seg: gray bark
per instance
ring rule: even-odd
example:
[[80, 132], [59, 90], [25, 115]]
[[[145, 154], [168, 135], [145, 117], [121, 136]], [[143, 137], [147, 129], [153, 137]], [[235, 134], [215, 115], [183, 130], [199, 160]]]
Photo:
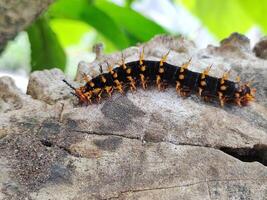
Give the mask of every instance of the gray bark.
[[0, 3], [0, 52], [2, 51], [6, 44], [8, 40], [13, 39], [17, 34], [19, 32], [23, 30], [33, 22], [54, 0], [1, 0]]
[[[245, 108], [233, 107], [222, 108], [214, 104], [206, 103], [195, 96], [184, 99], [176, 95], [174, 87], [162, 92], [152, 88], [145, 91], [139, 88], [135, 94], [128, 93], [124, 96], [115, 93], [110, 100], [105, 100], [100, 104], [83, 107], [77, 105], [76, 99], [69, 94], [70, 90], [62, 81], [64, 74], [57, 69], [35, 72], [31, 75], [28, 87], [28, 95], [23, 94], [17, 89], [9, 78], [0, 78], [1, 103], [0, 131], [0, 199], [121, 199], [254, 199], [265, 200], [267, 195], [267, 128], [266, 79], [267, 75], [266, 62], [254, 56], [249, 48], [249, 39], [236, 34], [223, 41], [219, 47], [211, 46], [200, 50], [195, 47], [194, 43], [185, 39], [162, 36], [157, 37], [145, 44], [145, 59], [158, 59], [170, 49], [172, 50], [168, 58], [169, 63], [180, 65], [192, 56], [191, 70], [201, 71], [213, 63], [212, 75], [221, 76], [224, 70], [231, 66], [233, 75], [239, 74], [244, 81], [254, 77], [254, 85], [258, 89], [257, 101]], [[93, 76], [98, 74], [98, 64], [107, 60], [111, 63], [119, 61], [121, 57], [121, 52], [110, 55], [102, 55], [92, 63], [80, 62], [76, 80], [80, 80], [80, 74], [85, 72]], [[127, 61], [138, 59], [139, 47], [132, 47], [123, 51]], [[78, 81], [72, 84], [79, 85]]]

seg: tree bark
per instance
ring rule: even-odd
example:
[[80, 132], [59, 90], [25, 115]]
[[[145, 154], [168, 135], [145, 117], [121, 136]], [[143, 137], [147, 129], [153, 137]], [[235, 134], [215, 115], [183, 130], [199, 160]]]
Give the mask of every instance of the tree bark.
[[33, 22], [39, 15], [43, 13], [43, 11], [47, 9], [47, 7], [55, 0], [1, 0], [0, 3], [0, 52], [3, 50], [8, 40], [13, 39], [17, 34], [19, 32], [23, 30]]
[[[246, 107], [226, 106], [222, 108], [214, 104], [204, 102], [194, 95], [189, 98], [182, 98], [177, 95], [174, 87], [169, 87], [163, 92], [152, 87], [144, 90], [138, 87], [136, 92], [123, 95], [115, 92], [110, 99], [85, 107], [76, 104], [77, 99], [70, 94], [71, 90], [62, 80], [68, 78], [58, 69], [36, 71], [31, 74], [27, 94], [24, 94], [17, 89], [11, 79], [6, 77], [0, 79], [0, 199], [28, 199], [39, 200], [44, 199], [63, 200], [67, 199], [80, 200], [90, 199], [95, 200], [112, 199], [122, 200], [127, 199], [151, 199], [155, 200], [170, 199], [186, 200], [193, 199], [266, 199], [267, 189], [267, 127], [266, 80], [267, 74], [266, 61], [255, 57], [249, 47], [249, 39], [238, 34], [234, 34], [217, 47], [210, 45], [204, 49], [197, 49], [193, 43], [181, 37], [158, 36], [145, 44], [145, 59], [158, 60], [171, 49], [167, 62], [179, 66], [192, 57], [190, 70], [200, 72], [213, 63], [211, 74], [219, 78], [228, 66], [232, 67], [231, 75], [240, 74], [243, 81], [254, 77], [254, 85], [257, 89], [257, 101]], [[108, 55], [101, 55], [92, 63], [81, 62], [78, 69], [77, 81], [85, 73], [93, 77], [99, 73], [99, 65], [103, 65], [103, 70], [108, 71], [104, 63], [118, 63], [121, 59], [121, 52]], [[138, 60], [141, 46], [122, 50], [126, 62]], [[69, 81], [76, 86], [80, 83]]]

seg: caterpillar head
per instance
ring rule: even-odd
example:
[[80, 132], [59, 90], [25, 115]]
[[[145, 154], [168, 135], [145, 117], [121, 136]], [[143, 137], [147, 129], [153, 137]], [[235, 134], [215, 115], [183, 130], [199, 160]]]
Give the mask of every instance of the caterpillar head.
[[86, 92], [86, 94], [83, 90], [83, 87], [79, 88], [76, 88], [74, 87], [68, 82], [64, 79], [63, 82], [65, 82], [70, 88], [74, 90], [75, 91], [71, 93], [78, 98], [80, 103], [83, 104], [88, 104], [90, 100], [92, 95], [91, 92]]

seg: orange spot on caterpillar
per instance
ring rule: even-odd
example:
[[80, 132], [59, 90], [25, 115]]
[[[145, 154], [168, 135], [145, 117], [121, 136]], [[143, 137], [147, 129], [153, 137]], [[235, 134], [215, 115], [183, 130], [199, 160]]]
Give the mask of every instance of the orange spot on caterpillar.
[[201, 80], [200, 85], [204, 87], [205, 85], [206, 87], [206, 81], [202, 81]]
[[118, 76], [118, 74], [114, 72], [113, 74], [113, 78], [117, 78]]
[[223, 91], [224, 91], [228, 88], [224, 85], [222, 85], [221, 87], [220, 85], [220, 90]]
[[180, 74], [179, 77], [180, 80], [183, 80], [185, 78], [183, 74]]
[[159, 68], [159, 73], [164, 73], [164, 68]]
[[89, 84], [92, 88], [93, 87], [96, 85], [91, 81], [90, 80]]
[[127, 74], [131, 74], [131, 69], [129, 67], [126, 71]]
[[143, 64], [140, 68], [143, 73], [146, 69], [146, 66], [144, 65]]
[[106, 83], [106, 78], [103, 76], [101, 76], [101, 81], [104, 83]]

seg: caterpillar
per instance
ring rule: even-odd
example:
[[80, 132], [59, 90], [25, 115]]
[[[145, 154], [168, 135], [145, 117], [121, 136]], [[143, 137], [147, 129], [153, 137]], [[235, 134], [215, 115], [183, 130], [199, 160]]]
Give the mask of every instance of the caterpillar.
[[214, 101], [218, 101], [222, 108], [226, 103], [241, 106], [246, 106], [250, 102], [254, 100], [256, 90], [255, 88], [251, 89], [249, 84], [240, 84], [240, 79], [235, 82], [228, 80], [230, 71], [226, 71], [221, 78], [209, 76], [211, 65], [201, 73], [190, 71], [188, 68], [192, 59], [180, 66], [172, 65], [166, 62], [170, 51], [158, 61], [148, 60], [144, 60], [144, 50], [140, 54], [139, 60], [126, 63], [124, 57], [116, 69], [111, 66], [108, 67], [108, 72], [104, 73], [102, 67], [100, 67], [101, 74], [89, 80], [85, 74], [83, 79], [87, 82], [84, 86], [77, 88], [74, 87], [64, 79], [63, 81], [73, 90], [72, 94], [78, 98], [80, 104], [84, 104], [87, 105], [93, 103], [98, 103], [103, 98], [111, 96], [114, 90], [115, 90], [122, 94], [129, 90], [136, 91], [137, 87], [140, 86], [144, 89], [146, 89], [151, 85], [156, 85], [159, 90], [164, 90], [167, 86], [172, 86], [176, 89], [177, 93], [184, 97], [190, 96], [193, 92], [207, 101], [213, 100]]

